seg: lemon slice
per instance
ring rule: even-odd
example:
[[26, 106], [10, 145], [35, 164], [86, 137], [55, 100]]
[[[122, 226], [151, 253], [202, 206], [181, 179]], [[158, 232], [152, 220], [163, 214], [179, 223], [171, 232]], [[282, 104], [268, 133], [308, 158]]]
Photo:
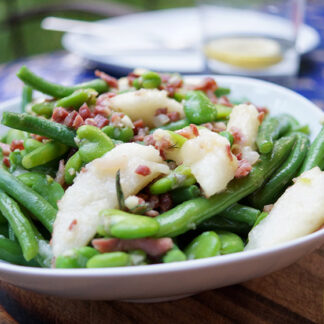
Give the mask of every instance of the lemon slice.
[[253, 69], [258, 69], [267, 67], [276, 64], [282, 60], [281, 46], [277, 41], [265, 38], [245, 37], [243, 38], [224, 38], [211, 41], [205, 46], [204, 50], [207, 57], [242, 68]]

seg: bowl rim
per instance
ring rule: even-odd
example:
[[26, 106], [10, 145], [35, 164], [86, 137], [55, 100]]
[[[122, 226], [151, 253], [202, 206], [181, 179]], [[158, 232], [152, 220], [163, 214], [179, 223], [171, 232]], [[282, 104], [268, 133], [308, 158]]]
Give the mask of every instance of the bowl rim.
[[[116, 276], [120, 277], [153, 275], [179, 272], [195, 270], [202, 268], [209, 268], [230, 263], [257, 259], [257, 258], [282, 252], [288, 251], [308, 243], [318, 242], [318, 246], [324, 243], [324, 227], [310, 234], [272, 247], [268, 247], [225, 255], [195, 260], [188, 260], [184, 262], [163, 263], [130, 267], [100, 268], [86, 269], [88, 268], [66, 269], [38, 268], [11, 264], [6, 262], [0, 262], [0, 271], [5, 271], [13, 274], [33, 277], [34, 276], [50, 278], [82, 278], [103, 277], [107, 278]], [[221, 83], [225, 82], [227, 83], [231, 82], [236, 83], [242, 82], [248, 84], [266, 87], [271, 91], [279, 92], [292, 98], [295, 98], [314, 112], [320, 116], [324, 117], [324, 112], [308, 99], [290, 89], [281, 86], [267, 81], [245, 77], [237, 76], [228, 76], [208, 74], [202, 75], [185, 75], [184, 78], [188, 80], [198, 80], [207, 77], [212, 77]], [[21, 98], [16, 98], [0, 103], [0, 112], [10, 106], [19, 104]]]

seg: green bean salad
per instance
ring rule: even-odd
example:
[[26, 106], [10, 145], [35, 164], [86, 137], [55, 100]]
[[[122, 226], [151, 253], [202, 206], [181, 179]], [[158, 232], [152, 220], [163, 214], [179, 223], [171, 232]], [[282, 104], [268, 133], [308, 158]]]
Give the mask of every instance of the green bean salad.
[[[311, 144], [307, 125], [302, 125], [290, 114], [271, 115], [271, 107], [259, 107], [250, 102], [233, 102], [230, 89], [222, 87], [211, 77], [205, 77], [195, 84], [186, 83], [180, 74], [162, 74], [137, 68], [126, 77], [117, 79], [101, 71], [94, 71], [97, 79], [72, 86], [64, 86], [46, 81], [23, 66], [16, 75], [24, 82], [20, 113], [2, 112], [2, 124], [10, 128], [1, 138], [0, 199], [0, 259], [14, 264], [38, 267], [67, 268], [95, 268], [146, 265], [156, 263], [166, 263], [205, 258], [272, 246], [306, 235], [320, 229], [324, 222], [324, 126]], [[36, 90], [46, 95], [40, 99], [35, 94]]]

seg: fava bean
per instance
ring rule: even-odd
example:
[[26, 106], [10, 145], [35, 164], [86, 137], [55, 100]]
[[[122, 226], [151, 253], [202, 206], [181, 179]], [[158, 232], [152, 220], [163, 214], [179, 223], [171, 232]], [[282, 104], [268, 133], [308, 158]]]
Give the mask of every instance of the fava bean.
[[119, 267], [126, 266], [130, 265], [131, 260], [129, 254], [128, 254], [124, 252], [112, 252], [108, 253], [105, 253], [93, 256], [93, 257], [88, 260], [86, 267], [89, 268], [96, 268], [115, 267]]

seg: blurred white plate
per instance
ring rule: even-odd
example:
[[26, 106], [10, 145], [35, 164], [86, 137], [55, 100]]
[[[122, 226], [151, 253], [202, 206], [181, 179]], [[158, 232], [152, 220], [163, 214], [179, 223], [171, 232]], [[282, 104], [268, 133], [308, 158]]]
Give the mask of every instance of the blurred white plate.
[[[316, 232], [301, 238], [274, 247], [197, 260], [164, 264], [117, 268], [87, 269], [47, 269], [23, 267], [0, 262], [0, 279], [20, 287], [48, 294], [80, 299], [130, 300], [140, 302], [152, 302], [176, 299], [203, 291], [227, 286], [262, 276], [285, 267], [296, 261], [301, 257], [324, 244], [324, 228]], [[308, 100], [288, 89], [263, 81], [239, 77], [221, 76], [214, 76], [220, 86], [231, 87], [233, 99], [240, 99], [248, 95], [249, 100], [257, 105], [269, 107], [271, 114], [286, 113], [292, 113], [300, 122], [309, 124], [313, 138], [321, 128], [320, 121], [323, 117], [323, 112]], [[14, 100], [0, 105], [0, 111], [19, 111], [19, 100]], [[189, 77], [185, 80], [194, 82], [202, 77]]]
[[[112, 35], [107, 35], [107, 41], [91, 36], [81, 35], [69, 33], [65, 34], [62, 40], [63, 46], [69, 51], [93, 62], [100, 66], [123, 73], [127, 72], [137, 67], [143, 67], [154, 70], [163, 71], [175, 71], [183, 73], [201, 73], [204, 69], [204, 62], [199, 47], [201, 34], [200, 30], [198, 9], [194, 8], [180, 8], [132, 14], [125, 16], [107, 19], [100, 21], [108, 26], [116, 28], [120, 27], [123, 32], [122, 37], [118, 34]], [[170, 42], [174, 44], [187, 45], [192, 46], [191, 50], [170, 51], [164, 50], [162, 54], [158, 52], [153, 55], [151, 51], [146, 55], [142, 53], [132, 53], [120, 55], [111, 55], [109, 51], [115, 51], [119, 43], [121, 48], [125, 48], [125, 43], [131, 46], [143, 44], [148, 45], [148, 35], [162, 43]], [[300, 32], [297, 43], [298, 50], [301, 54], [305, 54], [311, 51], [317, 47], [320, 41], [320, 37], [317, 31], [309, 26], [303, 25]], [[267, 15], [259, 15], [260, 25], [264, 27], [270, 25], [275, 34], [281, 33], [287, 29], [287, 22], [283, 19], [278, 17]], [[217, 14], [218, 20], [224, 21], [224, 24], [228, 24], [229, 19], [225, 11], [218, 9]], [[242, 18], [239, 14], [236, 23], [246, 25], [246, 21], [251, 20], [245, 14]], [[132, 31], [128, 38], [124, 31], [128, 29]], [[139, 36], [134, 40], [134, 32]], [[255, 14], [250, 18], [255, 19]]]

